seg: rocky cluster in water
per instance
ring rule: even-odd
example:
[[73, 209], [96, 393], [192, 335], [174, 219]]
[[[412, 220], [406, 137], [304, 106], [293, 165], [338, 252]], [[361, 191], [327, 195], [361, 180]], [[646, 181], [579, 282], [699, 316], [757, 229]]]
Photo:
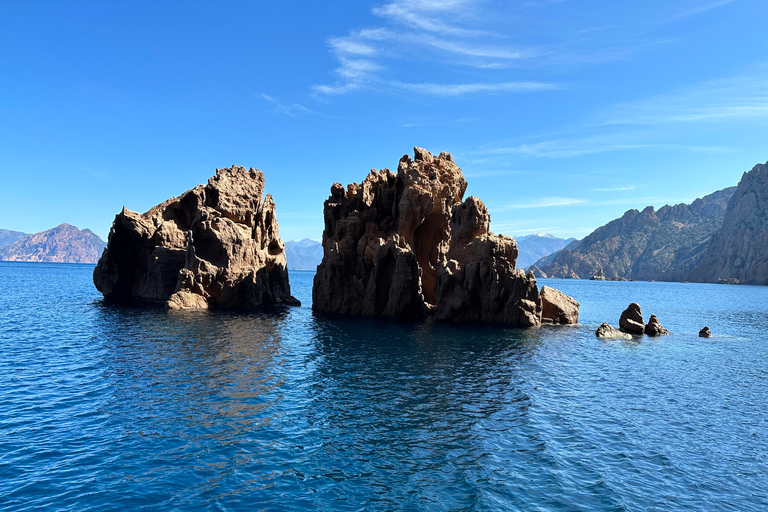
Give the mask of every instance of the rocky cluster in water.
[[94, 271], [93, 278], [96, 287], [108, 301], [156, 303], [179, 309], [216, 307], [231, 308], [246, 308], [269, 304], [300, 304], [291, 295], [283, 243], [279, 237], [274, 201], [269, 193], [264, 197], [264, 177], [261, 171], [235, 166], [218, 170], [206, 185], [200, 185], [141, 214], [124, 209], [116, 216], [109, 234], [108, 243]]
[[652, 337], [668, 335], [669, 331], [662, 326], [656, 315], [652, 314], [647, 323], [645, 323], [643, 317], [640, 305], [636, 303], [631, 303], [622, 313], [619, 320], [619, 331], [607, 323], [603, 323], [596, 331], [596, 336], [602, 338], [631, 338], [632, 335], [641, 335], [645, 334]]
[[490, 216], [483, 202], [475, 197], [463, 198], [468, 183], [448, 152], [435, 156], [422, 148], [415, 148], [413, 160], [407, 155], [400, 160], [397, 172], [372, 170], [362, 182], [348, 185], [332, 184], [330, 197], [324, 203], [323, 259], [314, 278], [313, 309], [317, 312], [338, 313], [407, 319], [422, 319], [430, 315], [449, 321], [487, 321], [519, 326], [535, 326], [542, 322], [573, 323], [578, 321], [578, 302], [555, 290], [539, 292], [534, 275], [516, 268], [517, 246], [513, 238], [489, 232]]

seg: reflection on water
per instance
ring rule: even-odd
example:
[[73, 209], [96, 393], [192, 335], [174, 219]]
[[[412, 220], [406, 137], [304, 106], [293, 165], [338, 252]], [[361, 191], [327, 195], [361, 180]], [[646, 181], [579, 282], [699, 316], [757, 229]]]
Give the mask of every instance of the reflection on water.
[[[487, 326], [456, 326], [429, 322], [420, 324], [313, 315], [308, 306], [312, 273], [291, 273], [292, 288], [305, 307], [252, 313], [174, 311], [104, 307], [91, 287], [89, 266], [0, 264], [0, 286], [13, 292], [0, 297], [0, 504], [4, 510], [50, 509], [93, 510], [130, 509], [311, 510], [765, 510], [767, 506], [768, 358], [761, 323], [768, 306], [766, 289], [641, 283], [556, 283], [582, 303], [582, 325], [521, 330]], [[656, 312], [673, 334], [659, 340], [601, 341], [592, 334], [598, 324], [621, 313], [630, 295], [649, 312]], [[717, 336], [705, 341], [695, 335], [708, 322]]]

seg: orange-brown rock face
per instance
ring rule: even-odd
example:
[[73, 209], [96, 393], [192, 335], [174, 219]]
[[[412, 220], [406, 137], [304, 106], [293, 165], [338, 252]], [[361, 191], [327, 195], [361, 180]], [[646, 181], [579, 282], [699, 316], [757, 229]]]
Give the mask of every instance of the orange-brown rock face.
[[388, 170], [372, 171], [361, 184], [350, 184], [346, 190], [338, 182], [331, 187], [331, 195], [324, 205], [325, 227], [323, 238], [324, 257], [315, 277], [313, 289], [313, 309], [317, 311], [412, 319], [422, 319], [433, 311], [439, 319], [461, 321], [491, 321], [524, 326], [540, 323], [541, 304], [535, 279], [516, 269], [517, 247], [513, 239], [488, 232], [490, 217], [482, 201], [472, 196], [462, 203], [467, 184], [460, 169], [447, 152], [436, 157], [423, 149], [415, 148], [414, 160], [406, 155], [400, 160], [397, 175]]
[[178, 309], [215, 307], [246, 308], [275, 303], [299, 304], [291, 295], [283, 243], [279, 238], [274, 202], [269, 194], [263, 199], [264, 177], [261, 171], [236, 166], [226, 169], [218, 169], [206, 186], [200, 185], [141, 214], [125, 209], [114, 218], [107, 247], [94, 271], [94, 284], [107, 300], [159, 303]]

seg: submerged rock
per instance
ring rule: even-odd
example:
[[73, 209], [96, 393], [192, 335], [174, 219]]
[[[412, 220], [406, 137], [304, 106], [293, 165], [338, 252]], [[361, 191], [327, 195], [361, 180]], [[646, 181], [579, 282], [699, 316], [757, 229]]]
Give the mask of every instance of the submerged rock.
[[579, 311], [579, 303], [574, 299], [566, 295], [560, 291], [544, 285], [541, 289], [540, 294], [542, 305], [542, 313], [541, 318], [543, 322], [567, 324], [573, 324], [578, 323]]
[[699, 337], [709, 338], [713, 336], [708, 326], [703, 327], [699, 332]]
[[644, 331], [648, 336], [656, 337], [655, 336], [669, 335], [669, 331], [661, 326], [660, 322], [656, 316], [652, 314], [648, 322], [645, 326]]
[[291, 296], [283, 244], [279, 237], [274, 202], [270, 194], [263, 198], [264, 178], [262, 171], [235, 166], [227, 169], [218, 169], [207, 185], [200, 185], [141, 214], [125, 209], [115, 217], [109, 236], [108, 243], [93, 273], [94, 284], [107, 300], [158, 303], [174, 308], [204, 308], [208, 307], [245, 308], [278, 303], [298, 305], [298, 301]]
[[607, 323], [602, 323], [598, 328], [595, 333], [597, 337], [602, 338], [612, 338], [631, 339], [632, 337], [630, 334], [619, 331], [621, 330], [616, 329]]
[[535, 278], [516, 268], [517, 245], [511, 237], [489, 233], [490, 216], [484, 204], [478, 198], [470, 197], [462, 201], [467, 184], [460, 169], [447, 152], [434, 156], [424, 149], [414, 148], [414, 160], [407, 155], [400, 160], [397, 173], [372, 170], [362, 183], [344, 186], [335, 182], [324, 205], [323, 259], [314, 278], [313, 291], [313, 307], [315, 311], [411, 319], [421, 319], [433, 312], [439, 319], [457, 321], [490, 321], [522, 326], [539, 325], [541, 305]]
[[643, 334], [645, 329], [645, 324], [642, 315], [640, 305], [636, 303], [631, 303], [625, 311], [620, 315], [619, 326], [622, 331], [634, 334]]

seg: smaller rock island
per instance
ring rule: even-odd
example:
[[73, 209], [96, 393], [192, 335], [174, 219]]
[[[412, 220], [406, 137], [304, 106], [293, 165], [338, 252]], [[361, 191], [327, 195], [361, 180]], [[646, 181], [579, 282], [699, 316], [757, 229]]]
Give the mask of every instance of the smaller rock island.
[[124, 209], [116, 216], [110, 231], [107, 246], [94, 270], [93, 279], [95, 285], [107, 301], [118, 302], [163, 304], [172, 309], [206, 308], [211, 307], [244, 309], [273, 304], [300, 305], [291, 294], [284, 246], [279, 236], [274, 200], [270, 194], [263, 196], [265, 179], [262, 171], [235, 166], [217, 170], [206, 185], [200, 185], [141, 214]]

